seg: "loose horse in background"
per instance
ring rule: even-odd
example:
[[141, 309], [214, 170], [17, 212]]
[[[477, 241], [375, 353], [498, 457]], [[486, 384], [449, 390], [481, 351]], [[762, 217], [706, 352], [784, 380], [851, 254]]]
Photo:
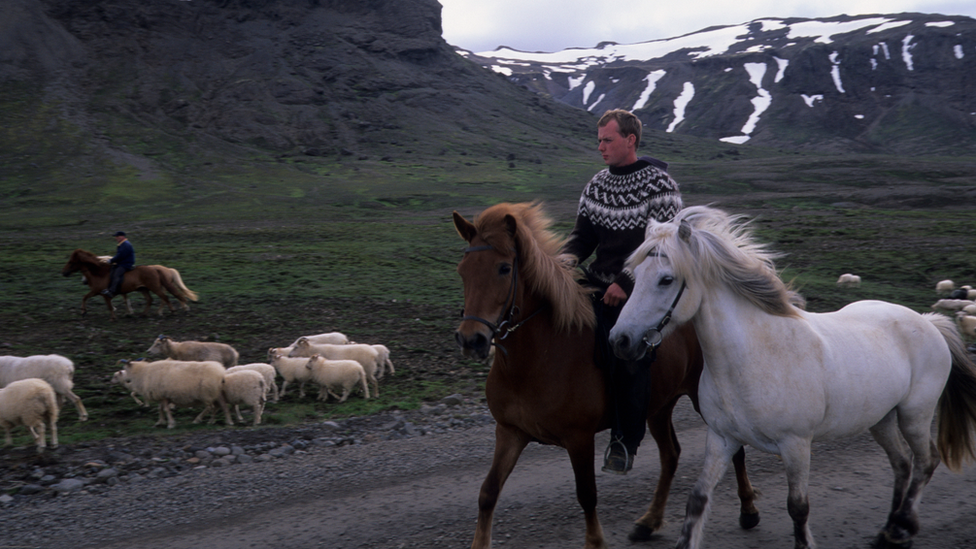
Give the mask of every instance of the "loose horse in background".
[[[607, 547], [596, 511], [597, 494], [594, 467], [594, 434], [610, 427], [611, 410], [608, 404], [605, 374], [595, 362], [595, 319], [589, 290], [582, 286], [568, 256], [559, 255], [563, 242], [549, 230], [551, 224], [537, 204], [499, 204], [484, 211], [472, 224], [454, 211], [455, 228], [468, 245], [457, 269], [464, 283], [464, 316], [454, 336], [466, 356], [484, 361], [493, 345], [498, 347], [486, 383], [486, 397], [497, 427], [493, 462], [480, 490], [478, 519], [472, 549], [490, 548], [492, 521], [497, 499], [522, 450], [531, 442], [557, 445], [567, 449], [574, 473], [578, 500], [584, 511], [586, 524], [585, 547], [591, 549]], [[671, 419], [674, 406], [681, 395], [687, 395], [698, 409], [698, 382], [703, 366], [701, 352], [693, 329], [684, 328], [663, 341], [652, 367], [647, 423], [660, 452], [661, 475], [648, 511], [637, 522], [630, 539], [647, 539], [661, 525], [680, 450]], [[743, 450], [734, 457], [741, 502], [740, 526], [751, 529], [760, 518], [754, 504], [756, 494], [746, 476]]]
[[[166, 294], [166, 290], [179, 301], [184, 310], [188, 310], [187, 299], [196, 300], [196, 294], [188, 290], [184, 291], [185, 286], [175, 269], [155, 265], [153, 266], [137, 266], [130, 271], [125, 273], [119, 293], [123, 295], [136, 291], [142, 293], [146, 300], [144, 314], [148, 314], [153, 301], [150, 292], [156, 294], [161, 300], [158, 314], [163, 315], [163, 305], [169, 306], [170, 311], [176, 311]], [[82, 299], [82, 314], [87, 314], [87, 300], [108, 287], [111, 267], [94, 254], [82, 249], [76, 249], [72, 254], [62, 270], [62, 275], [68, 276], [81, 271], [90, 290]], [[103, 296], [112, 319], [116, 319], [115, 310], [109, 297]]]
[[[939, 314], [920, 314], [900, 305], [877, 301], [859, 301], [831, 313], [809, 313], [791, 305], [789, 289], [777, 275], [773, 263], [775, 256], [755, 240], [740, 216], [697, 205], [679, 212], [672, 222], [649, 225], [645, 242], [627, 261], [636, 273], [636, 286], [611, 333], [611, 342], [619, 356], [633, 358], [645, 352], [644, 336], [665, 314], [673, 317], [672, 327], [693, 324], [699, 336], [706, 361], [699, 388], [701, 412], [708, 426], [704, 467], [687, 504], [687, 515], [676, 547], [699, 548], [708, 502], [731, 457], [746, 444], [783, 457], [789, 489], [787, 507], [794, 524], [795, 548], [814, 547], [808, 523], [809, 509], [808, 491], [812, 441], [857, 434], [867, 429], [885, 451], [894, 471], [894, 495], [886, 524], [875, 540], [875, 547], [908, 547], [919, 529], [918, 508], [922, 492], [942, 458], [953, 471], [976, 457], [976, 369], [952, 320]], [[930, 429], [937, 406], [939, 411], [938, 446], [933, 442]]]

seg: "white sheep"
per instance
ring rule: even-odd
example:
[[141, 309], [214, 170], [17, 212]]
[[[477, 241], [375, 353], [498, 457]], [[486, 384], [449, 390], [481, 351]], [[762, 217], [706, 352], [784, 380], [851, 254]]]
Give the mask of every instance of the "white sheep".
[[79, 416], [79, 422], [88, 420], [88, 414], [80, 398], [72, 392], [73, 386], [74, 365], [72, 361], [66, 357], [55, 354], [48, 355], [34, 355], [26, 357], [8, 356], [0, 356], [0, 387], [4, 387], [13, 381], [30, 378], [40, 378], [47, 382], [53, 389], [57, 395], [59, 409], [63, 407], [64, 399], [71, 401], [77, 409]]
[[964, 306], [961, 312], [965, 312], [967, 315], [976, 316], [976, 302], [972, 303], [974, 304]]
[[58, 447], [57, 423], [59, 411], [56, 394], [51, 385], [42, 379], [36, 378], [30, 378], [13, 381], [0, 390], [0, 425], [5, 431], [5, 446], [12, 445], [11, 429], [21, 425], [27, 427], [33, 437], [38, 453], [42, 453], [46, 446], [45, 433], [46, 425], [49, 425], [52, 449]]
[[378, 365], [377, 379], [382, 379], [385, 374], [385, 370], [388, 368], [391, 375], [395, 374], [394, 366], [390, 358], [390, 350], [385, 345], [379, 344], [370, 345], [377, 351], [378, 355], [377, 361]]
[[861, 277], [850, 273], [843, 273], [838, 279], [836, 284], [840, 287], [859, 287], [861, 282]]
[[287, 387], [289, 383], [299, 383], [299, 397], [302, 398], [305, 396], [304, 388], [306, 383], [310, 378], [310, 372], [305, 367], [308, 361], [307, 357], [292, 358], [276, 353], [271, 356], [271, 363], [284, 379], [279, 392], [279, 397], [284, 397]]
[[[364, 398], [369, 399], [369, 392], [366, 374], [360, 363], [354, 360], [329, 360], [317, 354], [309, 358], [306, 367], [311, 372], [311, 380], [320, 386], [319, 400], [326, 400], [328, 394], [338, 398], [340, 403], [345, 401], [357, 383], [361, 383], [364, 393]], [[335, 393], [341, 388], [341, 396]]]
[[960, 311], [966, 307], [975, 303], [973, 301], [957, 299], [940, 299], [930, 307], [935, 311], [955, 312]]
[[351, 343], [348, 337], [340, 332], [330, 332], [318, 334], [302, 336], [290, 345], [290, 347], [294, 347], [300, 339], [306, 339], [312, 343], [321, 344], [338, 344], [342, 345]]
[[128, 379], [125, 370], [119, 370], [114, 373], [111, 382], [116, 383], [130, 390], [130, 395], [138, 405], [145, 407], [149, 404], [139, 399], [137, 393], [133, 390], [131, 390], [131, 383]]
[[976, 339], [976, 316], [971, 316], [960, 311], [955, 314], [956, 321], [961, 333], [966, 337], [972, 339]]
[[179, 342], [165, 335], [160, 335], [146, 352], [151, 355], [162, 355], [170, 359], [186, 361], [216, 361], [228, 368], [236, 365], [240, 354], [230, 345], [214, 342], [185, 341]]
[[215, 361], [189, 361], [167, 360], [152, 362], [123, 360], [125, 375], [121, 377], [127, 387], [141, 395], [148, 400], [159, 403], [159, 420], [155, 426], [165, 423], [170, 430], [175, 427], [170, 405], [181, 406], [203, 405], [204, 409], [192, 422], [199, 423], [207, 412], [211, 412], [210, 424], [214, 422], [213, 408], [215, 403], [219, 404], [224, 412], [227, 425], [234, 425], [222, 392], [223, 378], [226, 371], [220, 363]]
[[267, 388], [264, 376], [258, 371], [245, 369], [233, 371], [228, 370], [225, 374], [223, 379], [222, 394], [228, 406], [233, 405], [238, 421], [245, 422], [240, 412], [240, 405], [250, 406], [254, 414], [253, 426], [260, 425], [266, 399]]
[[263, 363], [249, 363], [249, 364], [234, 366], [227, 369], [227, 373], [242, 370], [249, 370], [256, 371], [264, 377], [266, 389], [266, 399], [269, 392], [270, 394], [270, 401], [275, 402], [279, 401], [278, 392], [278, 388], [276, 382], [277, 371], [271, 364]]
[[361, 364], [366, 374], [367, 378], [374, 388], [374, 395], [379, 397], [378, 384], [376, 373], [380, 367], [379, 358], [379, 352], [371, 346], [366, 344], [348, 344], [344, 345], [324, 344], [314, 344], [304, 338], [299, 338], [289, 356], [294, 357], [310, 357], [317, 354], [329, 360], [355, 360]]
[[938, 282], [936, 286], [936, 292], [942, 294], [951, 292], [955, 287], [955, 283], [951, 280], [946, 279]]

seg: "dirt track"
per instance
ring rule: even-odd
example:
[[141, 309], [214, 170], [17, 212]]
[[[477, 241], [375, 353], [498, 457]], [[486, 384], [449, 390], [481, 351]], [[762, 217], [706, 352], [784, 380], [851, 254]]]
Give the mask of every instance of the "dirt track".
[[[210, 513], [186, 517], [153, 531], [128, 532], [118, 518], [93, 527], [125, 534], [113, 543], [97, 543], [103, 549], [130, 547], [137, 538], [142, 549], [275, 547], [279, 549], [321, 547], [334, 549], [367, 548], [468, 548], [474, 528], [478, 490], [489, 464], [493, 441], [493, 427], [478, 427], [461, 432], [337, 448], [330, 454], [312, 454], [250, 469], [243, 467], [202, 471], [193, 484], [241, 481], [241, 475], [255, 475], [256, 484], [272, 478], [307, 478], [300, 490], [272, 493], [255, 505], [237, 505], [232, 501], [216, 501]], [[881, 449], [867, 435], [814, 446], [811, 481], [811, 527], [819, 548], [865, 548], [884, 522], [890, 495], [891, 473]], [[568, 459], [561, 449], [530, 444], [503, 492], [494, 527], [494, 546], [557, 549], [582, 546], [583, 526]], [[763, 521], [751, 532], [737, 527], [738, 506], [730, 471], [719, 485], [705, 532], [705, 547], [735, 549], [792, 546], [792, 526], [785, 508], [786, 482], [779, 458], [754, 451], [747, 454], [750, 477], [763, 496], [759, 503]], [[976, 546], [976, 466], [970, 466], [957, 475], [940, 466], [926, 492], [921, 509], [922, 530], [915, 542], [916, 549], [970, 549]], [[627, 532], [648, 501], [659, 470], [654, 443], [648, 438], [632, 473], [625, 477], [598, 473], [601, 519], [611, 547], [628, 547]], [[685, 499], [701, 463], [705, 429], [684, 398], [676, 411], [676, 424], [684, 452], [668, 511], [668, 526], [645, 547], [672, 547], [682, 520]], [[339, 476], [324, 473], [325, 469], [345, 471]], [[598, 440], [601, 451], [606, 432]], [[350, 471], [358, 461], [365, 466]]]

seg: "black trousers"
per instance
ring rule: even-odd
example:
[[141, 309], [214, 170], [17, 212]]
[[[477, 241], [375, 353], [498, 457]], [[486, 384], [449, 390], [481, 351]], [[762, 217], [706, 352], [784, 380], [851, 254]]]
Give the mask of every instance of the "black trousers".
[[611, 431], [612, 440], [621, 440], [630, 454], [634, 455], [645, 435], [647, 410], [649, 405], [649, 389], [650, 365], [647, 357], [639, 361], [630, 361], [621, 359], [615, 356], [609, 343], [609, 333], [619, 316], [622, 306], [613, 307], [602, 304], [602, 294], [594, 297], [594, 309], [597, 317], [596, 344], [596, 360], [604, 372], [607, 384], [612, 426]]
[[129, 270], [121, 266], [112, 264], [110, 274], [110, 281], [108, 289], [113, 296], [118, 294], [124, 278], [125, 273]]

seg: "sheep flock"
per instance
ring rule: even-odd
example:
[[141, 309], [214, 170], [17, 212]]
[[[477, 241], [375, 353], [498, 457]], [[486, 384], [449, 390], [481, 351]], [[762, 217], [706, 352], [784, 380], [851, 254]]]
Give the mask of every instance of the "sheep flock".
[[[953, 317], [960, 331], [966, 339], [972, 342], [976, 339], [976, 290], [970, 285], [962, 285], [957, 287], [954, 281], [946, 279], [936, 283], [935, 290], [936, 294], [941, 296], [930, 308], [935, 312], [945, 314]], [[861, 277], [850, 273], [843, 273], [838, 279], [836, 283], [839, 288], [856, 288], [861, 286]], [[970, 347], [971, 351], [976, 352], [976, 343]]]
[[[327, 401], [331, 398], [341, 403], [357, 392], [365, 399], [379, 395], [379, 380], [387, 373], [394, 374], [389, 348], [383, 345], [356, 344], [339, 331], [298, 337], [291, 345], [269, 349], [268, 362], [238, 364], [239, 352], [225, 343], [194, 341], [178, 341], [166, 335], [159, 335], [145, 353], [158, 356], [158, 360], [120, 360], [121, 369], [114, 373], [109, 384], [119, 384], [133, 399], [136, 406], [157, 405], [159, 417], [156, 426], [176, 427], [173, 411], [180, 407], [200, 409], [193, 423], [199, 423], [209, 416], [209, 423], [215, 423], [219, 409], [227, 425], [246, 423], [240, 407], [251, 410], [251, 425], [260, 425], [269, 403], [277, 403], [291, 383], [299, 383], [298, 399], [305, 398], [305, 384], [318, 386], [318, 400]], [[50, 433], [50, 447], [58, 447], [57, 421], [64, 403], [69, 402], [76, 408], [79, 421], [87, 421], [88, 414], [81, 399], [72, 392], [74, 365], [69, 358], [55, 354], [23, 357], [0, 355], [0, 424], [5, 432], [5, 446], [12, 443], [11, 430], [22, 425], [28, 430], [40, 454], [48, 447], [45, 434]], [[280, 389], [276, 380], [282, 378]]]

